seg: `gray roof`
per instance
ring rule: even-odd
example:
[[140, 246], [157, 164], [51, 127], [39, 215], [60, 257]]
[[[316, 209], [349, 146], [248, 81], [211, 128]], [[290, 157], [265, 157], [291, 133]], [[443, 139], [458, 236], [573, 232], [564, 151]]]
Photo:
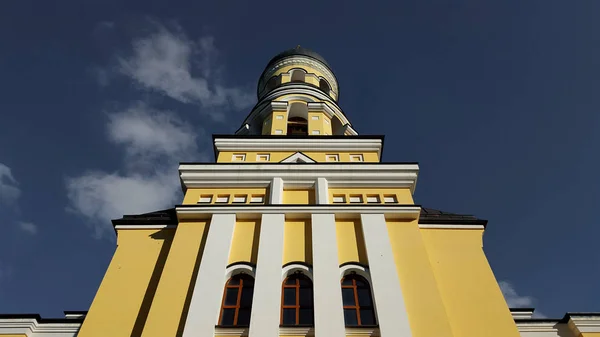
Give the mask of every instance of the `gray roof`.
[[314, 59], [319, 61], [324, 64], [329, 68], [331, 67], [329, 65], [322, 56], [315, 52], [306, 48], [302, 47], [298, 45], [297, 47], [283, 51], [271, 59], [268, 64], [266, 68], [270, 67], [274, 63], [284, 58], [295, 55], [300, 55], [307, 56]]

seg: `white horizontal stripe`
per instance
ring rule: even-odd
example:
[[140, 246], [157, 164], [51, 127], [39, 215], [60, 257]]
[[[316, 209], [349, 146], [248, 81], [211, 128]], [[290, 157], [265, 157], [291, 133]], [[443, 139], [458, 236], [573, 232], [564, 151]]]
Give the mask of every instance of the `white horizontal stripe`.
[[172, 228], [176, 228], [177, 225], [118, 225], [113, 228], [118, 229], [161, 229]]
[[484, 229], [484, 225], [474, 225], [462, 224], [464, 225], [458, 224], [419, 224], [419, 228], [432, 229]]

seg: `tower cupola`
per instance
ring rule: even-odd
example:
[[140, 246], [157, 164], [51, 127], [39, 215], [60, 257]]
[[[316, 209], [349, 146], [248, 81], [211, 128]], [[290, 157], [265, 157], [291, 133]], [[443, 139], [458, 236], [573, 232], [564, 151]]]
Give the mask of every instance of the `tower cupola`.
[[300, 46], [279, 53], [269, 61], [259, 78], [257, 89], [258, 102], [236, 133], [240, 135], [291, 135], [300, 136], [357, 135], [338, 104], [339, 94], [339, 88], [337, 80], [329, 65], [320, 54]]

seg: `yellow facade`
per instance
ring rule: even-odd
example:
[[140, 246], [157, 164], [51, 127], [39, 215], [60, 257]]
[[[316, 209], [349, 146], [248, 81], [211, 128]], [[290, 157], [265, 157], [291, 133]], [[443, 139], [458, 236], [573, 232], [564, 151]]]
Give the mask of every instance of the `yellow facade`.
[[351, 220], [340, 220], [336, 221], [336, 227], [337, 243], [339, 264], [342, 264], [356, 262], [366, 266], [368, 262], [365, 249], [364, 242], [360, 220], [358, 219]]
[[284, 227], [284, 237], [283, 258], [282, 265], [294, 262], [300, 262], [310, 264], [312, 263], [312, 241], [311, 220], [286, 220]]
[[[201, 197], [210, 198], [210, 201], [206, 204], [232, 204], [236, 203], [235, 197], [238, 196], [246, 198], [243, 204], [251, 203], [251, 196], [264, 196], [264, 200], [266, 201], [268, 196], [266, 188], [217, 188], [219, 189], [211, 188], [193, 188], [186, 191], [183, 202], [184, 205], [201, 203]], [[220, 203], [218, 197], [227, 197], [227, 202]]]
[[246, 262], [256, 264], [257, 260], [258, 248], [260, 229], [260, 220], [245, 220], [243, 221], [237, 221], [235, 225], [233, 237], [229, 257], [229, 264], [241, 262]]
[[[136, 336], [141, 335], [159, 281], [164, 267], [175, 231], [170, 229], [150, 230], [139, 229], [135, 230], [122, 230], [118, 231], [117, 249], [98, 290], [79, 333], [77, 337]], [[119, 305], [114, 305], [117, 298]]]
[[183, 222], [178, 225], [159, 283], [143, 330], [142, 337], [149, 337], [178, 336], [183, 332], [183, 316], [187, 311], [198, 263], [201, 259], [204, 246], [207, 237], [208, 227], [207, 222]]
[[509, 309], [482, 249], [482, 238], [483, 230], [458, 230], [436, 229], [423, 229], [421, 231], [432, 269], [445, 305], [447, 315], [453, 332], [456, 336], [473, 337], [488, 335], [492, 332], [499, 337], [515, 337], [519, 334]]

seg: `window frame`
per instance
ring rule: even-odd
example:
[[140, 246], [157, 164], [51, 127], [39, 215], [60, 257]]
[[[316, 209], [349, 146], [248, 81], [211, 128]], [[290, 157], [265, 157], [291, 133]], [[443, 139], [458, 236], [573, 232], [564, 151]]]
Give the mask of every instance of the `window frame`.
[[[222, 300], [220, 312], [218, 322], [220, 323], [217, 325], [224, 327], [244, 327], [249, 326], [253, 301], [253, 296], [250, 301], [250, 303], [247, 307], [241, 305], [242, 293], [244, 290], [244, 280], [251, 278], [253, 282], [251, 287], [252, 291], [252, 296], [254, 292], [254, 278], [250, 275], [241, 273], [232, 276], [228, 279], [224, 287]], [[237, 289], [237, 297], [235, 305], [226, 305], [225, 302], [227, 295], [227, 289]], [[231, 325], [227, 325], [223, 324], [223, 315], [226, 309], [235, 309], [233, 324]], [[238, 324], [239, 312], [242, 309], [249, 309], [248, 324], [240, 325]], [[238, 285], [230, 285], [230, 283], [234, 278], [238, 279]], [[247, 292], [250, 287], [246, 287], [245, 289]]]
[[[355, 273], [348, 273], [341, 279], [340, 284], [343, 293], [343, 289], [352, 289], [353, 292], [355, 305], [343, 305], [343, 310], [354, 309], [356, 313], [357, 323], [356, 325], [351, 325], [347, 324], [344, 317], [344, 323], [346, 327], [377, 326], [377, 321], [374, 304], [373, 295], [371, 289], [370, 282], [364, 277]], [[357, 287], [356, 280], [357, 278], [364, 282], [365, 284], [364, 288], [368, 290], [370, 298], [371, 306], [360, 306], [360, 300], [358, 294], [359, 285]], [[362, 324], [361, 309], [370, 309], [372, 313], [373, 317], [372, 316], [373, 324], [367, 324], [369, 325]], [[344, 285], [344, 281], [349, 277], [352, 281], [352, 285]]]
[[[282, 284], [280, 312], [280, 325], [285, 327], [304, 326], [314, 326], [314, 285], [312, 281], [308, 276], [301, 272], [297, 272], [289, 275], [283, 280]], [[310, 282], [312, 293], [311, 306], [302, 306], [300, 300], [300, 289], [302, 288], [300, 284], [300, 278], [303, 277]], [[284, 305], [285, 291], [286, 288], [295, 290], [295, 305]], [[300, 323], [300, 313], [301, 309], [310, 309], [312, 312], [312, 323], [309, 324], [305, 323]], [[284, 309], [295, 309], [295, 324], [284, 323]], [[286, 284], [290, 277], [296, 277], [294, 285], [290, 285]]]

